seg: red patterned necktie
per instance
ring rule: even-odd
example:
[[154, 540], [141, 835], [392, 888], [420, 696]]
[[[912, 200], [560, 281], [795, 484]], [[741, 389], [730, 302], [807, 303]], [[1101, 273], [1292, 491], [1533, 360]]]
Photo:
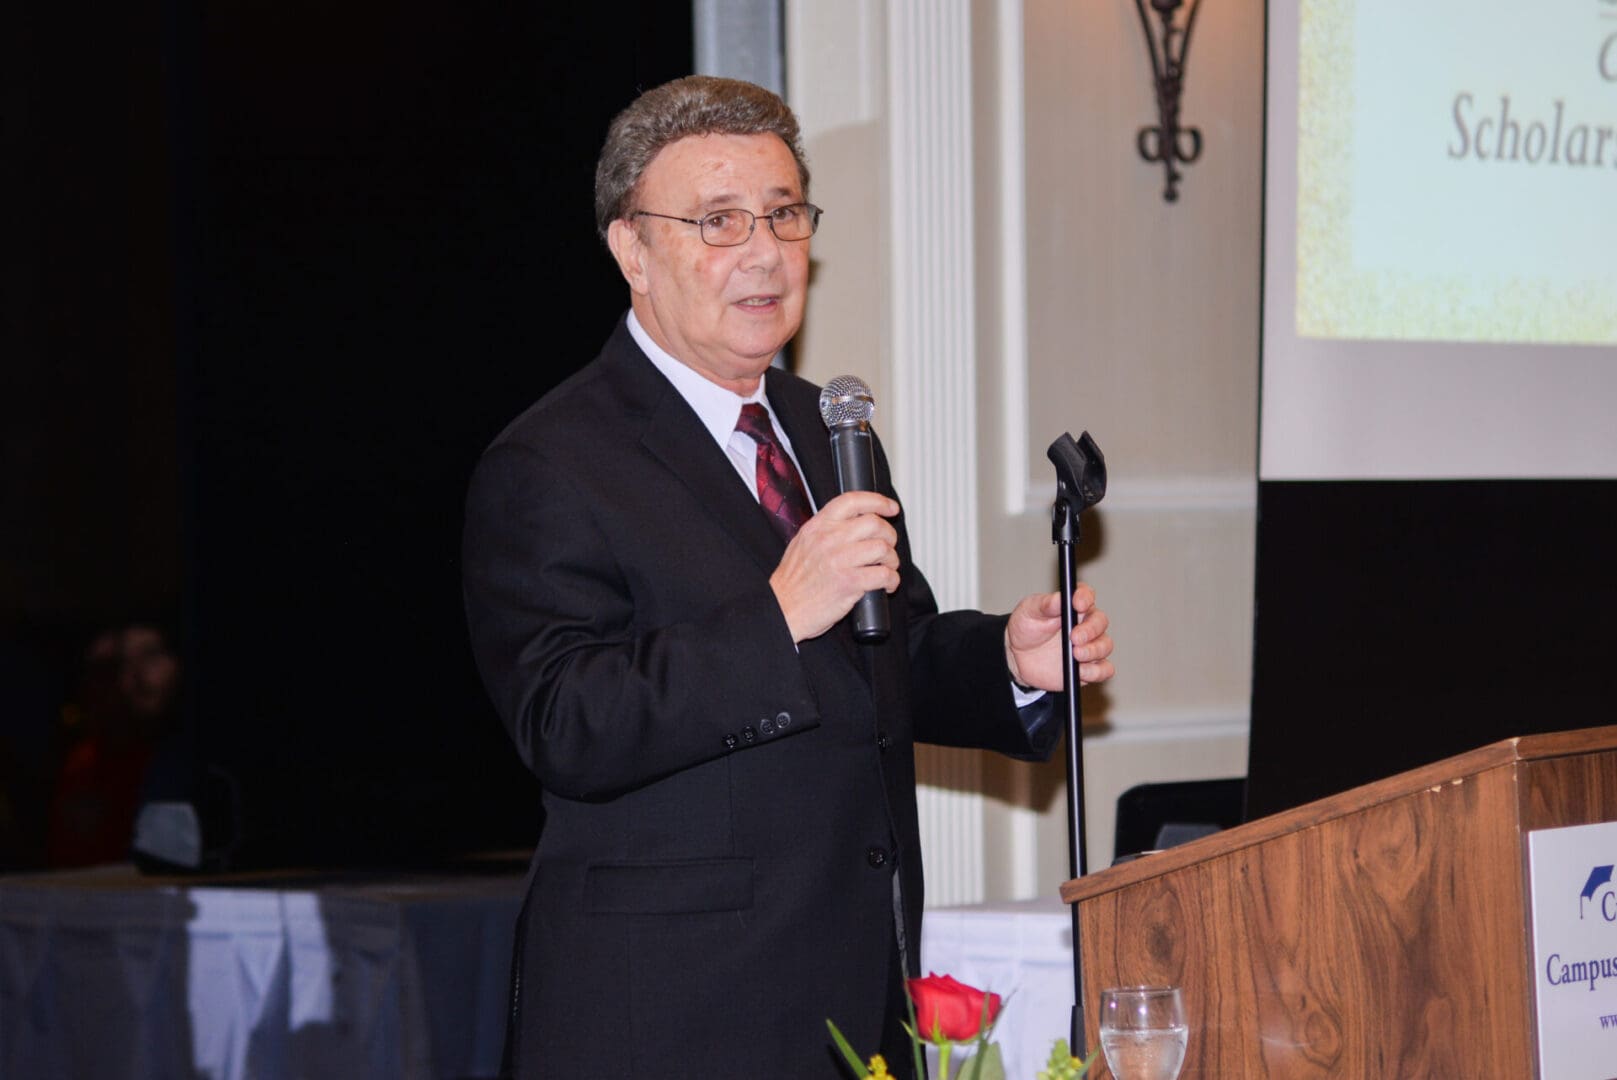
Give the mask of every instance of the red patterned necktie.
[[743, 406], [736, 430], [752, 439], [756, 445], [756, 481], [759, 500], [777, 533], [788, 543], [813, 513], [799, 472], [776, 436], [767, 411], [761, 403], [750, 403]]

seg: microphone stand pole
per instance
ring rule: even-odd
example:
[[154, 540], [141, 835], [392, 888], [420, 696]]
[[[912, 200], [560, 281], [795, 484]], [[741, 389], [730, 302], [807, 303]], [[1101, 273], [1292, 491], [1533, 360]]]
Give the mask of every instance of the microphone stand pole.
[[[1103, 498], [1106, 484], [1105, 457], [1086, 430], [1076, 442], [1067, 432], [1050, 445], [1047, 454], [1057, 471], [1057, 495], [1052, 512], [1052, 540], [1058, 547], [1061, 583], [1063, 641], [1068, 643], [1064, 651], [1063, 685], [1066, 708], [1066, 766], [1069, 836], [1069, 868], [1071, 877], [1078, 878], [1087, 873], [1087, 856], [1084, 829], [1084, 776], [1079, 672], [1069, 643], [1076, 624], [1072, 597], [1076, 584], [1076, 547], [1080, 538], [1080, 513]], [[1081, 970], [1080, 925], [1077, 904], [1071, 905], [1074, 1000], [1071, 1014], [1069, 1046], [1074, 1057], [1087, 1057]]]

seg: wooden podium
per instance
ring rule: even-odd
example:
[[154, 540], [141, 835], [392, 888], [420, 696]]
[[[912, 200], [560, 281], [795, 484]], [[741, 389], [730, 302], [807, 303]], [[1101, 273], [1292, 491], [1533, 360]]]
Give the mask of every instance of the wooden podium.
[[1533, 830], [1617, 820], [1617, 726], [1511, 739], [1073, 880], [1062, 886], [1061, 898], [1078, 906], [1087, 1045], [1098, 1046], [1097, 1011], [1100, 989], [1119, 984], [1174, 984], [1183, 988], [1191, 1036], [1182, 1077], [1199, 1078], [1425, 1077], [1444, 1078], [1534, 1077], [1537, 1070], [1526, 837]]

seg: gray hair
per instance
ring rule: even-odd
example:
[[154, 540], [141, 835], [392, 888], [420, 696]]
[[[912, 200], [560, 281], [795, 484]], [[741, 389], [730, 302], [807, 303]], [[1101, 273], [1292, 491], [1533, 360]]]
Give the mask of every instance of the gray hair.
[[793, 153], [805, 199], [808, 193], [809, 175], [795, 115], [777, 94], [746, 81], [708, 76], [689, 76], [660, 85], [640, 95], [613, 120], [597, 164], [595, 183], [595, 209], [598, 232], [604, 242], [611, 222], [629, 216], [633, 199], [645, 169], [663, 148], [689, 136], [713, 134], [736, 135], [775, 134]]

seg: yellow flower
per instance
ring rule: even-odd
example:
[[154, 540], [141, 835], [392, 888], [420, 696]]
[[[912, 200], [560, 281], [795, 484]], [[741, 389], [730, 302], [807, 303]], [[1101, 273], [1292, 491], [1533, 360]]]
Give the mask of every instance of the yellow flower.
[[881, 1054], [873, 1055], [869, 1062], [869, 1077], [873, 1080], [883, 1080], [890, 1077], [885, 1059]]

